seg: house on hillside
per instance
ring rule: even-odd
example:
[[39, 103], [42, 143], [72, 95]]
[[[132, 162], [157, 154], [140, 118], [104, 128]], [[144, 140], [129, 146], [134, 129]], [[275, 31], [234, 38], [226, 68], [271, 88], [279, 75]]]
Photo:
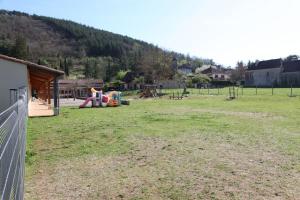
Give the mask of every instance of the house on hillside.
[[[58, 85], [58, 80], [64, 73], [64, 72], [40, 65], [31, 62], [10, 57], [0, 54], [0, 113], [4, 111], [18, 101], [21, 92], [27, 96], [28, 108], [28, 112], [29, 116], [46, 116], [57, 115], [59, 114]], [[51, 108], [51, 99], [52, 95], [53, 97], [54, 108]], [[53, 94], [51, 94], [51, 88], [53, 88]]]
[[212, 81], [229, 81], [230, 79], [231, 74], [231, 70], [230, 69], [226, 69], [220, 66], [210, 65], [204, 65], [201, 67], [196, 69], [196, 73], [200, 73], [205, 74], [209, 77], [210, 77]]
[[177, 68], [177, 70], [178, 72], [186, 75], [191, 74], [192, 74], [193, 70], [192, 66], [188, 64], [184, 64], [180, 66]]
[[198, 73], [202, 73], [203, 71], [208, 69], [212, 67], [212, 68], [216, 68], [216, 66], [208, 64], [204, 64], [200, 67], [196, 68], [195, 72]]
[[298, 60], [285, 61], [281, 59], [276, 59], [261, 61], [254, 64], [247, 69], [245, 77], [245, 86], [253, 87], [254, 86], [262, 87], [283, 86], [289, 86], [293, 85], [296, 86], [300, 86], [300, 61]]

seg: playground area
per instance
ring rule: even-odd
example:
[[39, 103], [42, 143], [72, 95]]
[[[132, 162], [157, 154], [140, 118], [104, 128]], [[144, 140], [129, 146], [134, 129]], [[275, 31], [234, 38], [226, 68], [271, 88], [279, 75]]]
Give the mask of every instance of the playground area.
[[272, 94], [271, 88], [264, 89], [260, 88], [243, 89], [235, 100], [228, 101], [229, 88], [217, 89], [188, 89], [188, 96], [174, 102], [169, 96], [181, 94], [182, 89], [162, 90], [167, 94], [161, 97], [143, 99], [134, 91], [125, 95], [126, 99], [132, 99], [130, 105], [101, 109], [79, 109], [77, 105], [62, 108], [59, 116], [51, 118], [31, 118], [28, 125], [25, 193], [26, 199], [297, 199], [300, 195], [300, 95], [300, 89], [293, 89], [294, 96], [290, 97], [290, 89], [274, 89]]

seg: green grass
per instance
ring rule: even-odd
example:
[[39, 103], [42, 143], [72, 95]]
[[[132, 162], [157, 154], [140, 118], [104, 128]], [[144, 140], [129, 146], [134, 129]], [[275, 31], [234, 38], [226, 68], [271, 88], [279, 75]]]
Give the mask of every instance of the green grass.
[[[166, 97], [161, 99], [141, 100], [133, 100], [130, 106], [123, 106], [115, 108], [82, 109], [72, 108], [62, 108], [59, 117], [35, 118], [29, 119], [28, 129], [26, 158], [27, 180], [32, 180], [42, 165], [54, 166], [63, 160], [69, 160], [94, 156], [100, 159], [108, 157], [116, 157], [129, 154], [136, 149], [135, 138], [151, 138], [169, 141], [172, 146], [163, 147], [175, 154], [180, 153], [181, 149], [176, 149], [175, 141], [184, 141], [187, 137], [192, 139], [186, 143], [180, 143], [181, 147], [193, 153], [192, 146], [199, 136], [204, 145], [213, 146], [219, 144], [225, 144], [242, 150], [247, 156], [247, 152], [263, 151], [274, 152], [288, 158], [288, 162], [281, 163], [282, 168], [288, 170], [295, 170], [300, 173], [300, 97], [291, 98], [286, 95], [288, 89], [278, 89], [278, 95], [245, 95], [236, 100], [228, 101], [225, 94], [209, 96], [196, 94], [197, 89], [193, 91], [189, 98], [182, 100], [170, 100]], [[176, 172], [170, 172], [170, 177], [161, 186], [160, 192], [166, 193], [168, 198], [175, 199], [188, 199], [189, 197], [186, 192], [189, 182], [187, 181], [185, 186], [169, 185], [173, 181]], [[225, 163], [218, 163], [216, 158], [215, 170], [227, 173], [232, 172], [232, 167]], [[197, 196], [204, 198], [213, 198], [215, 194], [209, 187]], [[147, 198], [153, 191], [147, 187], [142, 189], [142, 197]], [[165, 160], [163, 159], [156, 165], [163, 168]], [[252, 93], [256, 89], [244, 89], [244, 93]], [[215, 152], [212, 148], [207, 155], [213, 157]], [[265, 93], [269, 92], [266, 88]]]
[[[249, 88], [235, 87], [235, 91], [236, 93], [239, 97], [246, 96], [290, 96], [291, 94], [291, 88], [273, 88], [273, 94], [272, 92], [272, 88]], [[216, 88], [204, 89], [205, 88], [198, 89], [194, 88], [190, 88], [186, 89], [191, 93], [189, 94], [195, 96], [200, 95], [223, 95], [228, 96], [229, 94], [229, 90], [228, 86], [223, 88]], [[183, 89], [162, 89], [162, 92], [170, 95], [174, 92], [176, 96], [177, 94], [178, 93], [182, 93]], [[292, 95], [299, 96], [300, 96], [300, 88], [293, 88], [292, 91]]]

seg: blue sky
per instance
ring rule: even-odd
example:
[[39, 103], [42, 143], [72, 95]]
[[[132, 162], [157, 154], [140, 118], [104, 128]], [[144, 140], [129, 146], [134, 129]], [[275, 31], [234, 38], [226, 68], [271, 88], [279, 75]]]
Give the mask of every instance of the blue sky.
[[41, 15], [73, 20], [88, 25], [150, 42], [168, 50], [172, 50], [198, 57], [211, 58], [221, 64], [234, 66], [238, 60], [268, 59], [287, 56], [291, 54], [300, 54], [300, 28], [298, 24], [300, 17], [300, 0], [294, 0], [84, 0], [0, 0], [0, 9], [15, 10]]

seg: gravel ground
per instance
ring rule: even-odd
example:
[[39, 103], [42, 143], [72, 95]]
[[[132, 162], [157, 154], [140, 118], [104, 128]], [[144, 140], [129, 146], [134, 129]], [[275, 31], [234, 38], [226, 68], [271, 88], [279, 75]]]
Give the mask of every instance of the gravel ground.
[[[75, 100], [72, 98], [65, 99], [67, 98], [63, 99], [58, 100], [60, 101], [60, 106], [63, 107], [74, 106], [78, 106], [80, 105], [85, 101], [80, 99], [75, 99]], [[51, 101], [52, 103], [52, 107], [53, 105], [53, 100]]]

